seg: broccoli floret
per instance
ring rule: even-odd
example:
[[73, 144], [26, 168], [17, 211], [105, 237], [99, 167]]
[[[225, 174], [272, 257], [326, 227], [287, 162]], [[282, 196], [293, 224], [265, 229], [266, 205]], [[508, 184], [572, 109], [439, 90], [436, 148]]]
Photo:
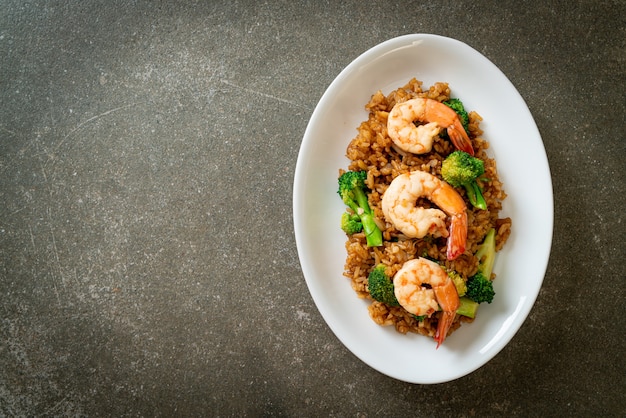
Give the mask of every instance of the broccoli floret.
[[366, 188], [365, 182], [367, 174], [365, 171], [346, 171], [339, 177], [338, 182], [339, 185], [338, 192], [344, 203], [359, 217], [366, 236], [367, 245], [371, 247], [382, 245], [382, 233], [375, 221], [373, 213], [368, 203], [368, 199], [365, 192]]
[[452, 98], [447, 101], [444, 101], [443, 103], [454, 110], [457, 114], [466, 132], [469, 132], [469, 116], [462, 103], [458, 98]]
[[495, 294], [493, 287], [493, 283], [488, 279], [481, 273], [478, 273], [468, 279], [467, 284], [467, 289], [466, 296], [470, 299], [478, 303], [482, 303], [484, 302], [491, 303]]
[[446, 269], [446, 272], [453, 282], [456, 288], [457, 292], [459, 296], [460, 303], [457, 309], [456, 313], [467, 317], [474, 318], [477, 308], [479, 304], [469, 299], [465, 296], [467, 292], [467, 286], [465, 281], [463, 277], [457, 272], [451, 269]]
[[447, 274], [452, 280], [456, 288], [457, 292], [460, 297], [465, 295], [467, 290], [466, 284], [464, 279], [463, 278], [460, 274], [453, 270], [447, 270]]
[[362, 231], [363, 227], [359, 216], [355, 214], [347, 213], [349, 212], [343, 212], [341, 219], [341, 228], [345, 233], [349, 235], [360, 232]]
[[370, 294], [373, 299], [391, 306], [400, 306], [394, 292], [394, 286], [392, 281], [385, 271], [386, 268], [384, 264], [379, 264], [373, 269], [371, 271], [368, 277], [368, 289]]
[[448, 183], [456, 187], [462, 186], [484, 174], [484, 162], [480, 159], [472, 156], [464, 151], [457, 150], [448, 155], [448, 157], [442, 162], [442, 174]]
[[479, 303], [472, 300], [467, 297], [460, 297], [460, 302], [459, 307], [456, 312], [457, 314], [471, 318], [475, 318], [475, 317]]
[[464, 187], [471, 204], [476, 207], [483, 210], [487, 210], [487, 205], [482, 193], [482, 191], [476, 180], [480, 176], [484, 173], [484, 165], [483, 161], [463, 151], [458, 150], [453, 152], [443, 161], [441, 171], [442, 176], [446, 182], [455, 187]]

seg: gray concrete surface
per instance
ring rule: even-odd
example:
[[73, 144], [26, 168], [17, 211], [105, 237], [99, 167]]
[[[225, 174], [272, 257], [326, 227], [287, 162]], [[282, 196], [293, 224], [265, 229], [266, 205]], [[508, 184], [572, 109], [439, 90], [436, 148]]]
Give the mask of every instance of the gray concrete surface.
[[[626, 191], [625, 107], [626, 7], [623, 1], [338, 2], [12, 1], [0, 4], [0, 416], [285, 416], [626, 416], [624, 252]], [[349, 352], [330, 331], [310, 298], [298, 261], [292, 225], [291, 186], [301, 138], [316, 103], [330, 82], [353, 58], [381, 41], [406, 33], [434, 33], [460, 39], [486, 55], [510, 78], [527, 102], [541, 132], [553, 174], [555, 221], [553, 249], [543, 288], [529, 318], [510, 344], [488, 364], [468, 376], [446, 384], [423, 386], [398, 382], [369, 368]]]

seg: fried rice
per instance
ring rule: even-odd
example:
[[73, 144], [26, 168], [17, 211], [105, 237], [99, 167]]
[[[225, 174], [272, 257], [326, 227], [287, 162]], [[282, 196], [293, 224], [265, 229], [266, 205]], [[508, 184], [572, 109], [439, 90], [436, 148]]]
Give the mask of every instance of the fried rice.
[[[348, 145], [346, 154], [350, 161], [347, 170], [367, 172], [366, 184], [369, 189], [369, 202], [383, 235], [383, 245], [379, 247], [368, 247], [364, 233], [348, 235], [345, 245], [347, 252], [344, 276], [350, 279], [352, 287], [359, 297], [372, 301], [368, 308], [370, 317], [381, 326], [394, 326], [399, 333], [412, 332], [432, 337], [435, 333], [440, 313], [420, 320], [401, 307], [392, 307], [372, 299], [368, 291], [367, 278], [371, 270], [380, 263], [386, 265], [386, 272], [392, 277], [406, 261], [419, 257], [427, 257], [458, 273], [466, 280], [477, 272], [479, 260], [473, 255], [491, 227], [496, 229], [496, 247], [498, 251], [503, 247], [511, 231], [511, 219], [498, 217], [506, 194], [498, 177], [496, 161], [487, 154], [489, 143], [481, 137], [483, 132], [480, 128], [481, 116], [473, 111], [469, 112], [469, 135], [477, 158], [484, 161], [485, 172], [480, 182], [488, 210], [475, 209], [467, 199], [464, 188], [455, 188], [467, 203], [468, 221], [466, 252], [454, 260], [446, 260], [446, 239], [427, 236], [421, 239], [407, 238], [385, 219], [381, 204], [383, 194], [393, 179], [401, 174], [420, 169], [441, 178], [442, 161], [455, 149], [450, 141], [441, 137], [436, 138], [431, 152], [419, 155], [404, 152], [396, 148], [387, 133], [387, 117], [395, 104], [414, 98], [428, 98], [442, 102], [450, 99], [450, 88], [447, 83], [439, 82], [427, 88], [423, 88], [423, 83], [413, 78], [405, 85], [385, 95], [380, 91], [376, 92], [365, 106], [369, 117], [356, 128], [358, 132]], [[450, 330], [450, 334], [464, 322], [473, 322], [471, 318], [457, 315]], [[418, 205], [428, 207], [431, 203], [421, 198]], [[345, 171], [340, 168], [339, 176]]]

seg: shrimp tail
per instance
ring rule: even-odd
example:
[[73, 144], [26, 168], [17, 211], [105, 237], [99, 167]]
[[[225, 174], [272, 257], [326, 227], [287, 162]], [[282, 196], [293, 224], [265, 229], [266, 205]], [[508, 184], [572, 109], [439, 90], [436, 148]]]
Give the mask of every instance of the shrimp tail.
[[468, 135], [463, 126], [461, 122], [457, 119], [454, 123], [447, 128], [447, 132], [450, 139], [456, 148], [469, 154], [474, 156], [474, 150]]
[[437, 329], [435, 334], [434, 339], [437, 343], [437, 350], [444, 341], [447, 336], [449, 330], [455, 318], [456, 313], [454, 312], [443, 311], [439, 320]]
[[447, 256], [448, 260], [453, 260], [457, 258], [465, 252], [466, 241], [467, 237], [467, 215], [464, 211], [453, 216], [449, 228], [449, 235], [447, 241]]
[[437, 349], [444, 342], [454, 321], [456, 313], [460, 303], [458, 293], [453, 281], [447, 276], [445, 285], [435, 288], [435, 293], [438, 304], [442, 309], [442, 313], [439, 319], [438, 326], [434, 338], [437, 343]]

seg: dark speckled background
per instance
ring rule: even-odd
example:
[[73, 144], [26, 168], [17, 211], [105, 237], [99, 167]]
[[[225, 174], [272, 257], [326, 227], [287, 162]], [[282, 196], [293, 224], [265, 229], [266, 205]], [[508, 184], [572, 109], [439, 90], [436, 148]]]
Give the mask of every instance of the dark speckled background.
[[[624, 1], [491, 1], [367, 2], [137, 1], [3, 1], [0, 10], [0, 408], [0, 416], [340, 416], [626, 416], [625, 310], [624, 269], [626, 166], [625, 110], [626, 8]], [[344, 348], [321, 318], [309, 294], [298, 262], [292, 223], [292, 185], [297, 154], [308, 119], [327, 86], [350, 61], [379, 42], [408, 33], [434, 33], [459, 39], [477, 49], [502, 69], [524, 97], [542, 134], [553, 176], [555, 219], [553, 247], [544, 285], [529, 318], [510, 344], [488, 364], [467, 376], [446, 384], [423, 386], [398, 382], [371, 369]]]

